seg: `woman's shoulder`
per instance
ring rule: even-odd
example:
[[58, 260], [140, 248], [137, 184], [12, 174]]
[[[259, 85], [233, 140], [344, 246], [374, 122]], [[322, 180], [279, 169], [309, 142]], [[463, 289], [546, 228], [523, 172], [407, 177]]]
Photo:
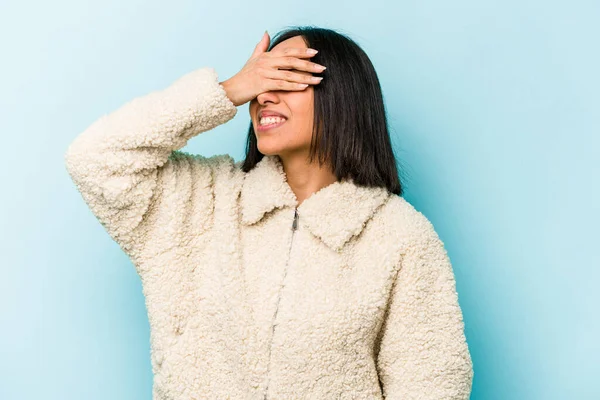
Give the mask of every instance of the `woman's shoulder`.
[[169, 155], [168, 160], [159, 170], [159, 180], [161, 188], [166, 188], [170, 191], [181, 190], [181, 193], [176, 196], [187, 201], [192, 195], [194, 207], [198, 207], [211, 212], [216, 202], [232, 203], [239, 194], [245, 173], [239, 168], [239, 164], [231, 155], [226, 153], [210, 155], [204, 155], [180, 150], [176, 150]]
[[391, 225], [398, 237], [405, 238], [414, 243], [420, 240], [427, 240], [438, 236], [431, 221], [420, 211], [416, 207], [403, 197], [395, 194], [390, 194], [390, 198], [386, 205], [382, 211], [382, 220]]

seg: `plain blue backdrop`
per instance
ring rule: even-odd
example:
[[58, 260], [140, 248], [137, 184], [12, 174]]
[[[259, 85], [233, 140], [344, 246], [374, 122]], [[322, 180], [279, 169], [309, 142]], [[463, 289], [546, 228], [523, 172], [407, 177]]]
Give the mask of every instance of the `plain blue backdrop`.
[[[370, 1], [237, 2], [109, 0], [98, 2], [65, 0], [22, 2], [4, 0], [0, 6], [0, 126], [2, 157], [0, 296], [0, 399], [5, 400], [150, 400], [152, 380], [149, 352], [149, 327], [140, 282], [130, 262], [89, 211], [66, 173], [62, 157], [69, 143], [93, 121], [135, 97], [164, 88], [185, 73], [204, 66], [214, 67], [223, 81], [241, 69], [265, 30], [273, 34], [289, 25], [311, 24], [335, 29], [354, 38], [371, 57], [382, 83], [395, 150], [401, 163], [407, 199], [433, 222], [452, 260], [475, 371], [472, 399], [600, 399], [600, 319], [599, 199], [600, 112], [599, 1], [544, 1], [540, 0]], [[249, 119], [247, 103], [233, 120], [191, 140], [185, 150], [208, 155], [229, 153], [237, 160], [242, 158]]]

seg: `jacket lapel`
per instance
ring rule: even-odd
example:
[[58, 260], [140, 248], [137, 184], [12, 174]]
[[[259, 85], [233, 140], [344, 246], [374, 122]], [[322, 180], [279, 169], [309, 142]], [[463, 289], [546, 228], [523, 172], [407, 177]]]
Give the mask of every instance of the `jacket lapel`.
[[[359, 235], [367, 222], [390, 195], [386, 188], [378, 187], [367, 187], [355, 185], [351, 178], [333, 183], [320, 189], [307, 198], [298, 207], [299, 223], [305, 227], [315, 236], [332, 249], [338, 251], [354, 236]], [[288, 183], [284, 169], [279, 157], [265, 155], [252, 170], [246, 174], [242, 187], [240, 200], [243, 225], [253, 225], [261, 220], [265, 214], [277, 208], [296, 207], [298, 203], [295, 195]]]
[[246, 225], [251, 225], [261, 220], [266, 213], [277, 208], [282, 208], [286, 206], [295, 207], [297, 204], [297, 198], [287, 182], [285, 172], [282, 165], [277, 156], [264, 156], [256, 165], [253, 169], [246, 174], [241, 191], [241, 198], [242, 222]]

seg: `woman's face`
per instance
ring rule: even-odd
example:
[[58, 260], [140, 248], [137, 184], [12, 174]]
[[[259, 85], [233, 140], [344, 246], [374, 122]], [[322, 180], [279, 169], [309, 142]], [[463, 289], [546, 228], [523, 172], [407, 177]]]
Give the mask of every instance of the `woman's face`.
[[[249, 111], [256, 136], [258, 150], [264, 155], [278, 155], [286, 157], [293, 154], [304, 153], [308, 154], [312, 136], [313, 122], [314, 86], [310, 84], [304, 90], [296, 91], [269, 91], [260, 94], [250, 102]], [[281, 124], [265, 130], [261, 130], [259, 115], [261, 111], [273, 111], [283, 115], [286, 119]], [[284, 49], [289, 47], [302, 48], [308, 48], [301, 36], [294, 36], [274, 46], [270, 53], [279, 53]], [[295, 72], [306, 75], [313, 75], [309, 72], [293, 70]]]

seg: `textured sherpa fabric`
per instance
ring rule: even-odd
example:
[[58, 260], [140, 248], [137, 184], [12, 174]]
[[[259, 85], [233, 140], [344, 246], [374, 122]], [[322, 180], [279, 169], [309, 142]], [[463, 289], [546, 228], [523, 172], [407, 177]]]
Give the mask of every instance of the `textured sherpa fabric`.
[[[166, 88], [134, 99], [115, 111], [100, 118], [74, 140], [65, 154], [66, 168], [90, 210], [131, 259], [141, 279], [151, 330], [151, 364], [154, 375], [153, 396], [155, 400], [224, 399], [469, 399], [473, 371], [451, 265], [446, 250], [428, 219], [402, 198], [382, 188], [359, 187], [350, 179], [327, 185], [299, 204], [287, 181], [279, 156], [265, 156], [248, 174], [228, 154], [206, 157], [179, 151], [189, 139], [232, 119], [238, 110], [223, 91], [214, 68], [205, 67], [186, 74]], [[291, 229], [297, 212], [297, 229]]]

